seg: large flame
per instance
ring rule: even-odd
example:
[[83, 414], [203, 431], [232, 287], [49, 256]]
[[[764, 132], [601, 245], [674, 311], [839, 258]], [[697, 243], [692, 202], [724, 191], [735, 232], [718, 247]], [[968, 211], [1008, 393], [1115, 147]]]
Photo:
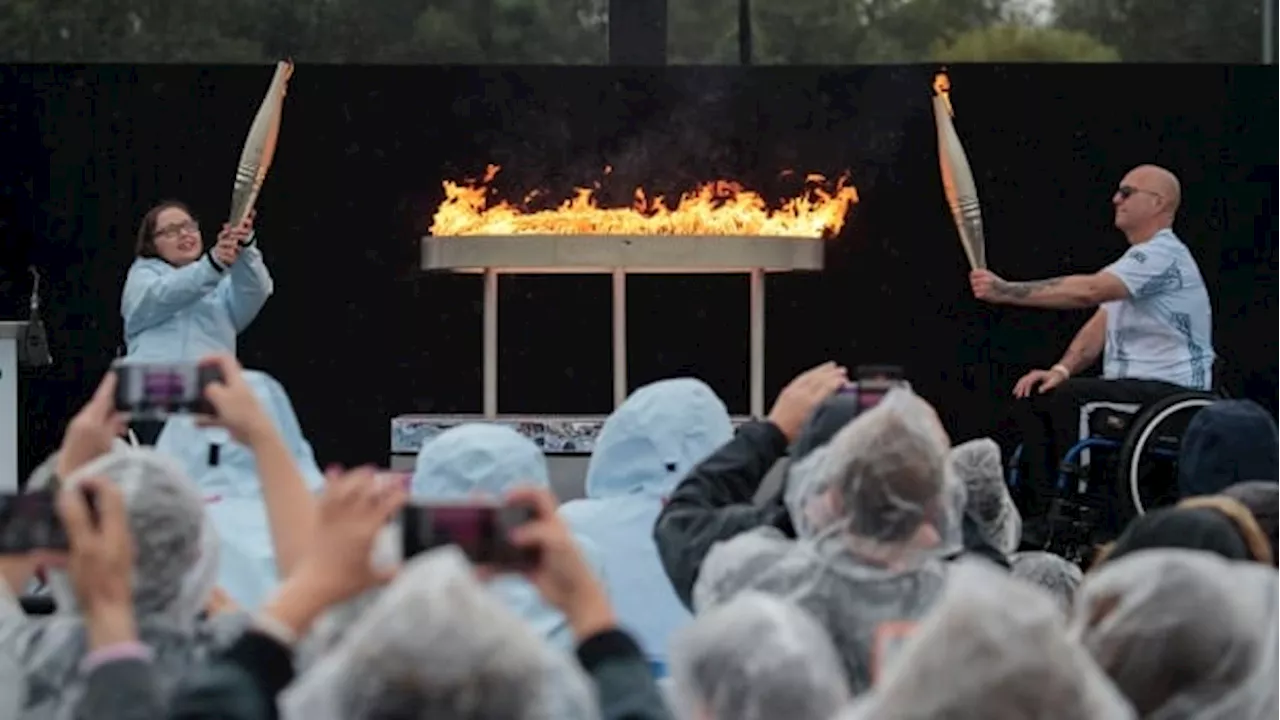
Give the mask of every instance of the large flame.
[[[461, 183], [444, 181], [445, 198], [435, 214], [430, 231], [433, 236], [492, 235], [750, 235], [813, 238], [836, 235], [843, 226], [849, 207], [859, 199], [846, 174], [832, 183], [821, 175], [809, 174], [805, 179], [803, 192], [772, 209], [759, 194], [730, 181], [713, 181], [682, 195], [673, 208], [660, 196], [649, 199], [644, 191], [637, 187], [631, 207], [600, 208], [593, 189], [578, 188], [573, 196], [554, 209], [531, 210], [503, 201], [489, 204], [490, 183], [501, 168], [490, 164], [483, 180]], [[540, 194], [537, 190], [525, 198], [525, 206]]]

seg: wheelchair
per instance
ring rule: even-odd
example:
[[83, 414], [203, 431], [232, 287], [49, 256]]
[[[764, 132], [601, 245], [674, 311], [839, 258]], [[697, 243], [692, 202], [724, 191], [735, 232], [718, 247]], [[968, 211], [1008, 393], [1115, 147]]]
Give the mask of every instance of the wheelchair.
[[[1129, 403], [1093, 402], [1081, 407], [1080, 440], [1066, 452], [1058, 466], [1055, 500], [1050, 505], [1045, 536], [1038, 545], [1069, 560], [1088, 565], [1095, 547], [1116, 537], [1131, 520], [1157, 508], [1174, 505], [1178, 500], [1176, 476], [1181, 440], [1190, 421], [1199, 410], [1227, 396], [1221, 391], [1208, 392], [1187, 390], [1141, 406]], [[1010, 488], [1016, 488], [1019, 482], [1022, 446], [1018, 445], [1010, 459], [1008, 476]]]

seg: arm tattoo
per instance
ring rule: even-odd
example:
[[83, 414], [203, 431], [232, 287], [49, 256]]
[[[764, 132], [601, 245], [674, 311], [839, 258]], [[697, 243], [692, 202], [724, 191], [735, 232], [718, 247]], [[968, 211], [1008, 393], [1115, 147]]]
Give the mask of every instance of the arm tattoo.
[[1000, 281], [994, 284], [994, 288], [998, 294], [1011, 298], [1025, 298], [1039, 290], [1057, 285], [1062, 282], [1062, 278], [1051, 278], [1042, 280], [1019, 282]]

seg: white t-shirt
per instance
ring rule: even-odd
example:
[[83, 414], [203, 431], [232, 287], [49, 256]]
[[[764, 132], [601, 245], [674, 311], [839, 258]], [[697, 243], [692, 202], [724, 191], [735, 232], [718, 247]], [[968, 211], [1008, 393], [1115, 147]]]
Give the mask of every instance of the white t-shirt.
[[1131, 378], [1159, 380], [1193, 389], [1208, 390], [1212, 388], [1212, 367], [1215, 357], [1212, 345], [1212, 309], [1201, 273], [1189, 250], [1171, 230], [1165, 229], [1146, 242], [1131, 246], [1123, 256], [1104, 270], [1118, 277], [1129, 290], [1130, 298], [1104, 303], [1107, 319], [1103, 377], [1109, 379]]

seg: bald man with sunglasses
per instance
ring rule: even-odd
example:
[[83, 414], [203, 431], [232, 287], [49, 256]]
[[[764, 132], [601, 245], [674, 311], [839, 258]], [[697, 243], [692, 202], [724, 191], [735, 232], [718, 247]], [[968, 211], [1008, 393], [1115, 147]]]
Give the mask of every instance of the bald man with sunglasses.
[[[975, 270], [969, 275], [974, 296], [987, 302], [1048, 309], [1098, 308], [1091, 319], [1080, 329], [1059, 362], [1048, 369], [1031, 370], [1016, 383], [1012, 394], [1023, 400], [1015, 414], [1022, 434], [1024, 459], [1029, 473], [1026, 516], [1044, 515], [1055, 494], [1054, 478], [1059, 460], [1080, 437], [1080, 408], [1087, 403], [1103, 401], [1137, 407], [1184, 390], [1210, 390], [1213, 381], [1212, 310], [1206, 287], [1194, 257], [1172, 229], [1181, 198], [1180, 182], [1172, 172], [1154, 165], [1142, 165], [1128, 172], [1112, 197], [1116, 228], [1125, 234], [1130, 247], [1118, 260], [1096, 273], [1021, 282], [1006, 281], [988, 270]], [[1076, 378], [1072, 375], [1090, 366], [1104, 352], [1103, 378]]]

